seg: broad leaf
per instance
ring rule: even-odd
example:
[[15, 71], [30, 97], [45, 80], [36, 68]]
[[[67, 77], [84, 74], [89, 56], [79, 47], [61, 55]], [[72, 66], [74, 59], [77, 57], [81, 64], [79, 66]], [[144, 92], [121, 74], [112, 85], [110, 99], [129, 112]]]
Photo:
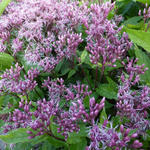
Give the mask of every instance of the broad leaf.
[[109, 99], [117, 99], [117, 91], [114, 87], [113, 88], [111, 84], [102, 84], [97, 88], [96, 92], [101, 96], [105, 97]]
[[25, 142], [29, 141], [28, 136], [30, 135], [26, 132], [30, 129], [20, 128], [19, 129], [8, 132], [6, 135], [0, 135], [0, 139], [6, 143], [11, 144], [13, 144], [21, 142]]
[[87, 147], [87, 142], [86, 138], [81, 138], [81, 142], [80, 143], [72, 144], [70, 145], [69, 149], [72, 150], [85, 150], [86, 145]]
[[68, 144], [74, 144], [82, 142], [82, 139], [87, 136], [87, 129], [85, 125], [86, 124], [81, 124], [80, 126], [80, 130], [77, 134], [77, 132], [70, 133], [68, 138], [67, 141]]
[[141, 30], [137, 30], [125, 28], [125, 30], [128, 34], [130, 39], [136, 44], [142, 47], [149, 52], [150, 52], [150, 32], [145, 32]]
[[14, 58], [8, 54], [6, 53], [1, 52], [0, 55], [0, 71], [3, 70], [7, 69], [5, 68], [10, 68], [14, 60]]
[[59, 147], [68, 147], [68, 146], [65, 142], [64, 140], [64, 142], [60, 140], [58, 140], [50, 136], [48, 136], [47, 140], [49, 140], [47, 141], [53, 145], [53, 146], [58, 148]]
[[87, 58], [89, 61], [89, 56], [87, 55], [89, 55], [87, 51], [88, 50], [84, 50], [81, 55], [80, 60], [81, 58], [81, 64], [86, 62], [87, 64]]
[[135, 16], [130, 18], [124, 22], [124, 25], [130, 24], [135, 25], [137, 25], [139, 22], [143, 17], [141, 16]]
[[2, 0], [2, 2], [0, 4], [0, 16], [2, 14], [5, 9], [11, 1], [12, 0]]

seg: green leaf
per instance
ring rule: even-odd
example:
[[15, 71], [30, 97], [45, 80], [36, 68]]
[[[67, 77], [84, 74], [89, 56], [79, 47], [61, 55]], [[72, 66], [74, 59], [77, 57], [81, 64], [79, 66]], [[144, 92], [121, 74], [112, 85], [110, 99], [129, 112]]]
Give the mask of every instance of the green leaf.
[[2, 2], [0, 4], [0, 14], [1, 16], [3, 12], [8, 5], [11, 1], [12, 0], [2, 0]]
[[113, 126], [114, 128], [119, 125], [121, 124], [120, 117], [121, 116], [115, 116], [112, 118], [113, 122]]
[[32, 140], [31, 142], [30, 140], [31, 145], [33, 146], [37, 144], [41, 143], [47, 140], [47, 136], [43, 135], [39, 136], [37, 136], [33, 139]]
[[60, 73], [61, 71], [61, 76], [66, 75], [70, 70], [70, 64], [68, 60], [64, 60], [63, 64], [60, 69], [61, 69]]
[[117, 91], [113, 86], [112, 88], [111, 84], [102, 84], [97, 88], [96, 92], [101, 96], [105, 97], [109, 99], [117, 99]]
[[58, 73], [63, 65], [65, 60], [64, 59], [58, 63], [55, 68], [55, 71]]
[[145, 3], [150, 4], [150, 1], [148, 0], [137, 0], [135, 1], [140, 2], [145, 4], [147, 4]]
[[135, 16], [130, 18], [124, 22], [124, 25], [130, 24], [135, 25], [137, 25], [139, 22], [143, 17], [141, 16]]
[[85, 62], [88, 56], [88, 52], [85, 50], [84, 50], [81, 55], [81, 59], [80, 57], [81, 61], [81, 64]]
[[146, 56], [146, 53], [141, 50], [140, 49], [136, 47], [135, 52], [135, 54], [138, 59], [138, 60], [137, 64], [140, 65], [145, 64], [145, 67], [149, 68], [148, 69], [144, 74], [140, 76], [142, 80], [148, 84], [150, 84], [150, 58], [149, 58], [147, 54]]
[[56, 150], [56, 148], [51, 145], [48, 141], [45, 141], [42, 145], [42, 149], [40, 150]]
[[4, 109], [0, 111], [0, 114], [6, 114], [12, 111], [14, 109], [12, 108], [5, 107]]
[[79, 143], [83, 140], [81, 139], [87, 136], [87, 129], [85, 125], [86, 124], [81, 124], [80, 126], [80, 130], [77, 134], [77, 132], [70, 133], [68, 138], [67, 141], [68, 144], [74, 144]]
[[29, 134], [27, 133], [26, 132], [30, 129], [20, 128], [19, 129], [8, 132], [6, 135], [0, 135], [0, 139], [6, 143], [11, 144], [13, 144], [21, 142], [26, 142], [30, 140], [28, 138]]
[[8, 54], [3, 52], [0, 52], [0, 70], [5, 70], [6, 68], [10, 68], [14, 60], [14, 58]]
[[73, 69], [69, 71], [68, 75], [68, 79], [73, 76], [76, 72], [77, 71]]
[[0, 109], [1, 111], [1, 107], [2, 105], [4, 100], [4, 96], [0, 96]]
[[137, 132], [137, 129], [134, 129], [130, 130], [130, 131], [128, 135], [129, 136], [130, 136]]
[[128, 34], [130, 39], [136, 44], [142, 47], [149, 52], [150, 52], [150, 32], [145, 32], [141, 30], [137, 30], [125, 28], [125, 30]]
[[105, 109], [105, 107], [104, 107], [100, 115], [100, 124], [103, 124], [106, 119], [107, 121], [107, 115]]
[[64, 142], [60, 140], [58, 140], [50, 136], [49, 135], [47, 139], [48, 141], [48, 142], [52, 144], [54, 146], [58, 148], [59, 147], [68, 147], [68, 145]]
[[87, 147], [87, 142], [86, 138], [81, 138], [81, 142], [76, 144], [71, 144], [69, 148], [71, 150], [85, 150], [86, 145]]
[[15, 144], [15, 147], [14, 145], [13, 150], [31, 150], [32, 148], [30, 144], [26, 142], [27, 143], [19, 143]]

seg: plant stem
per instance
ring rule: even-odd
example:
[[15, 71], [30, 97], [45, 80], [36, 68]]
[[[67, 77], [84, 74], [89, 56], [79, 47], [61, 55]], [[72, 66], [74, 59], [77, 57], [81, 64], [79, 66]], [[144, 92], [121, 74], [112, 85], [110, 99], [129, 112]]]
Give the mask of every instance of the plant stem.
[[96, 67], [95, 80], [95, 89], [97, 87], [96, 82], [97, 84], [98, 78], [98, 66]]
[[101, 72], [100, 79], [100, 83], [102, 79], [104, 74], [105, 66], [106, 65], [102, 64]]
[[147, 32], [150, 26], [150, 22], [149, 22], [145, 31], [146, 32]]
[[50, 130], [47, 134], [52, 137], [56, 139], [57, 140], [64, 142], [65, 142], [65, 140], [61, 138], [57, 137], [54, 135], [53, 134]]

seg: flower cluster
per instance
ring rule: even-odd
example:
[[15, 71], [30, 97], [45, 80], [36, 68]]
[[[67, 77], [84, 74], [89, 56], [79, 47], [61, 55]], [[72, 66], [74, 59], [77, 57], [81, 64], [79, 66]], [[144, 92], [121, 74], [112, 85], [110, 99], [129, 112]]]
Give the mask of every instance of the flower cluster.
[[93, 64], [97, 64], [100, 63], [104, 66], [108, 65], [109, 66], [115, 66], [114, 64], [116, 60], [121, 59], [129, 48], [131, 47], [131, 43], [129, 42], [127, 34], [123, 33], [123, 34], [120, 38], [119, 33], [121, 29], [120, 27], [119, 29], [115, 23], [107, 19], [107, 17], [109, 13], [113, 8], [114, 4], [106, 3], [107, 4], [100, 5], [92, 4], [90, 10], [89, 19], [88, 21], [89, 25], [86, 31], [87, 35], [87, 45], [86, 49], [90, 52], [90, 59]]
[[146, 120], [148, 112], [147, 111], [150, 106], [150, 88], [146, 86], [138, 87], [140, 88], [136, 90], [132, 90], [132, 87], [137, 83], [139, 83], [140, 77], [139, 75], [144, 73], [147, 69], [146, 67], [144, 70], [144, 65], [140, 66], [136, 65], [135, 67], [134, 63], [138, 61], [136, 59], [135, 61], [131, 60], [131, 62], [128, 58], [128, 63], [126, 66], [126, 70], [129, 75], [127, 79], [123, 73], [121, 77], [122, 83], [123, 84], [119, 87], [118, 96], [117, 108], [118, 110], [117, 114], [123, 118], [125, 117], [130, 121], [125, 124], [131, 128], [136, 129], [137, 129], [137, 133], [142, 134], [144, 134], [146, 129], [150, 127], [150, 122], [147, 120]]
[[0, 84], [1, 82], [0, 92], [13, 93], [20, 93], [24, 95], [29, 91], [33, 90], [37, 84], [35, 80], [34, 79], [38, 76], [39, 72], [37, 69], [31, 69], [26, 73], [28, 74], [23, 76], [25, 77], [21, 78], [21, 72], [23, 69], [23, 67], [20, 67], [18, 63], [16, 63], [15, 68], [11, 67], [11, 68], [6, 70], [1, 76]]
[[[46, 136], [50, 136], [58, 142], [63, 141], [69, 147], [78, 145], [70, 144], [75, 134], [79, 136], [79, 141], [83, 139], [87, 142], [86, 150], [100, 150], [111, 149], [115, 150], [130, 149], [137, 149], [142, 147], [142, 143], [134, 138], [140, 139], [138, 136], [144, 135], [150, 127], [150, 122], [148, 119], [148, 110], [150, 106], [150, 88], [147, 86], [139, 86], [140, 82], [140, 76], [148, 69], [143, 66], [136, 65], [137, 59], [129, 59], [127, 56], [127, 62], [122, 62], [123, 66], [120, 70], [124, 68], [124, 73], [121, 74], [120, 79], [121, 83], [118, 89], [118, 97], [117, 102], [112, 99], [108, 101], [112, 96], [108, 96], [107, 94], [115, 95], [117, 88], [117, 82], [113, 73], [112, 67], [116, 67], [117, 60], [122, 61], [127, 55], [127, 51], [131, 48], [132, 44], [129, 40], [126, 33], [121, 33], [122, 27], [118, 27], [121, 20], [121, 16], [115, 16], [110, 19], [109, 15], [114, 8], [115, 3], [108, 2], [104, 3], [100, 0], [99, 4], [95, 3], [73, 0], [15, 0], [10, 3], [3, 14], [0, 17], [0, 52], [8, 53], [14, 57], [14, 63], [10, 69], [2, 70], [0, 76], [0, 96], [3, 95], [3, 99], [11, 97], [12, 102], [8, 100], [8, 105], [4, 103], [0, 105], [0, 109], [7, 106], [11, 108], [9, 113], [2, 112], [2, 117], [6, 115], [4, 129], [4, 133], [20, 128], [26, 128], [30, 139], [34, 138], [41, 135]], [[112, 121], [105, 120], [108, 108], [112, 108], [113, 113], [121, 120], [118, 126], [113, 124]], [[147, 5], [143, 12], [145, 23], [150, 16], [150, 9]], [[90, 126], [89, 134], [80, 138], [80, 129], [83, 124], [85, 133]], [[103, 111], [100, 115], [101, 109], [106, 109], [106, 115], [102, 124], [99, 116], [104, 117]], [[31, 67], [27, 72], [21, 58], [28, 65], [29, 63]], [[104, 69], [110, 65], [111, 69]], [[104, 81], [101, 80], [104, 74], [105, 76]], [[89, 56], [91, 63], [86, 59]], [[100, 80], [97, 79], [100, 74]], [[16, 96], [18, 101], [15, 101]]]
[[[79, 7], [77, 2], [69, 2], [64, 0], [60, 2], [51, 0], [50, 1], [44, 0], [42, 2], [39, 0], [38, 1], [32, 0], [25, 0], [18, 2], [11, 2], [6, 10], [7, 15], [1, 15], [0, 30], [0, 51], [5, 51], [7, 47], [7, 44], [11, 45], [12, 49], [13, 55], [17, 55], [17, 52], [21, 51], [25, 53], [25, 59], [30, 63], [35, 63], [41, 66], [43, 70], [49, 72], [54, 69], [55, 66], [65, 57], [70, 58], [76, 54], [76, 50], [78, 46], [82, 41], [81, 34], [78, 34], [77, 31], [78, 26], [82, 24], [84, 19], [87, 15], [86, 16], [87, 9], [88, 9], [86, 5]], [[13, 33], [14, 40], [9, 39]]]
[[91, 140], [91, 142], [90, 146], [87, 147], [86, 150], [104, 150], [108, 148], [115, 149], [115, 150], [119, 150], [123, 148], [138, 148], [142, 147], [142, 143], [141, 143], [137, 140], [135, 140], [132, 144], [130, 143], [131, 139], [133, 139], [137, 137], [138, 135], [137, 133], [129, 134], [131, 130], [129, 128], [125, 129], [123, 125], [120, 126], [120, 132], [117, 131], [117, 127], [113, 128], [112, 122], [107, 122], [109, 121], [105, 120], [103, 125], [97, 126], [99, 125], [94, 125], [90, 130], [89, 136]]
[[140, 17], [143, 13], [144, 20], [145, 23], [146, 21], [146, 20], [150, 18], [150, 6], [148, 9], [148, 4], [146, 2], [146, 6], [143, 11], [143, 12], [140, 10], [139, 9], [139, 13], [138, 13]]
[[[78, 131], [80, 129], [77, 123], [79, 121], [93, 123], [95, 118], [98, 114], [99, 112], [104, 106], [105, 99], [104, 99], [99, 103], [101, 104], [96, 104], [94, 97], [90, 99], [90, 108], [89, 115], [86, 111], [83, 105], [83, 100], [85, 97], [90, 95], [91, 94], [90, 90], [88, 93], [88, 86], [78, 84], [70, 87], [70, 88], [65, 87], [63, 83], [64, 81], [61, 79], [57, 79], [56, 81], [52, 81], [49, 79], [43, 83], [43, 86], [48, 88], [49, 92], [49, 99], [47, 102], [46, 99], [45, 99], [37, 101], [37, 106], [36, 110], [32, 105], [32, 102], [29, 102], [22, 100], [19, 103], [19, 109], [15, 109], [13, 113], [9, 115], [7, 122], [14, 123], [11, 125], [9, 124], [6, 126], [4, 131], [7, 132], [12, 129], [13, 129], [21, 127], [27, 128], [25, 127], [29, 127], [36, 132], [29, 131], [28, 133], [31, 135], [30, 138], [41, 135], [46, 133], [51, 135], [52, 134], [50, 128], [49, 130], [49, 126], [51, 123], [50, 119], [54, 116], [54, 123], [59, 126], [58, 127], [58, 132], [61, 133], [67, 140], [68, 134], [69, 132]], [[66, 100], [65, 101], [63, 105], [59, 105], [64, 98]], [[71, 92], [71, 89], [72, 87], [72, 89], [75, 92]], [[70, 101], [70, 104], [66, 102]]]
[[95, 119], [100, 111], [104, 106], [105, 100], [105, 98], [103, 98], [99, 104], [96, 104], [95, 99], [94, 97], [90, 98], [89, 103], [90, 101], [90, 105], [89, 109], [90, 109], [89, 115], [86, 111], [83, 104], [82, 100], [79, 99], [76, 104], [75, 102], [71, 103], [74, 105], [70, 107], [70, 112], [71, 112], [73, 117], [72, 119], [76, 121], [79, 117], [80, 118], [84, 121], [82, 122], [88, 122], [92, 124], [94, 124], [95, 120]]

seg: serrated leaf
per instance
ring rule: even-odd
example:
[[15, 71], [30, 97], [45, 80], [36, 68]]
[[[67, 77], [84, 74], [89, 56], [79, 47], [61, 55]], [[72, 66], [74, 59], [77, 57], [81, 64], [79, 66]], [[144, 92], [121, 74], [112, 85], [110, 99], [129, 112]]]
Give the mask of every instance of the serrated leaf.
[[38, 136], [31, 140], [33, 141], [30, 142], [32, 146], [33, 146], [47, 140], [47, 136], [43, 135], [39, 136]]
[[68, 137], [67, 142], [69, 144], [73, 144], [80, 143], [82, 140], [82, 138], [87, 136], [87, 129], [85, 125], [86, 124], [81, 124], [80, 126], [80, 130], [77, 134], [77, 132], [70, 133]]
[[117, 93], [116, 89], [115, 89], [110, 85], [112, 84], [102, 84], [97, 88], [96, 92], [101, 96], [105, 97], [109, 99], [117, 99]]
[[45, 141], [42, 145], [42, 149], [40, 150], [56, 150], [56, 148], [51, 145], [48, 141]]
[[142, 47], [147, 51], [150, 52], [150, 32], [146, 32], [141, 30], [137, 30], [125, 28], [125, 30], [128, 34], [130, 39], [136, 44]]
[[5, 9], [11, 1], [12, 0], [2, 0], [2, 2], [0, 4], [0, 16], [2, 14]]
[[81, 138], [81, 142], [76, 144], [71, 144], [69, 148], [71, 149], [69, 150], [85, 150], [86, 145], [87, 147], [87, 142], [86, 138]]
[[3, 52], [0, 52], [0, 70], [5, 70], [6, 68], [10, 68], [14, 60], [14, 58], [8, 54]]
[[15, 146], [13, 148], [13, 150], [31, 150], [32, 148], [30, 144], [28, 143], [19, 143], [15, 144]]
[[124, 22], [124, 25], [126, 25], [130, 24], [135, 25], [139, 24], [139, 21], [144, 17], [140, 16], [135, 16], [130, 18]]
[[47, 139], [49, 142], [50, 143], [54, 146], [58, 148], [59, 147], [68, 147], [68, 146], [64, 141], [58, 140], [50, 136], [49, 135]]
[[136, 47], [135, 52], [135, 54], [138, 59], [138, 60], [137, 64], [140, 65], [145, 64], [145, 68], [146, 66], [148, 69], [144, 74], [140, 76], [142, 80], [148, 84], [150, 84], [150, 59], [146, 54], [146, 53], [141, 50], [140, 49]]
[[25, 142], [29, 141], [28, 137], [29, 135], [30, 134], [26, 133], [29, 129], [25, 128], [27, 129], [23, 128], [19, 128], [19, 129], [8, 132], [6, 135], [0, 135], [0, 139], [6, 143], [11, 144], [13, 144], [21, 142]]

